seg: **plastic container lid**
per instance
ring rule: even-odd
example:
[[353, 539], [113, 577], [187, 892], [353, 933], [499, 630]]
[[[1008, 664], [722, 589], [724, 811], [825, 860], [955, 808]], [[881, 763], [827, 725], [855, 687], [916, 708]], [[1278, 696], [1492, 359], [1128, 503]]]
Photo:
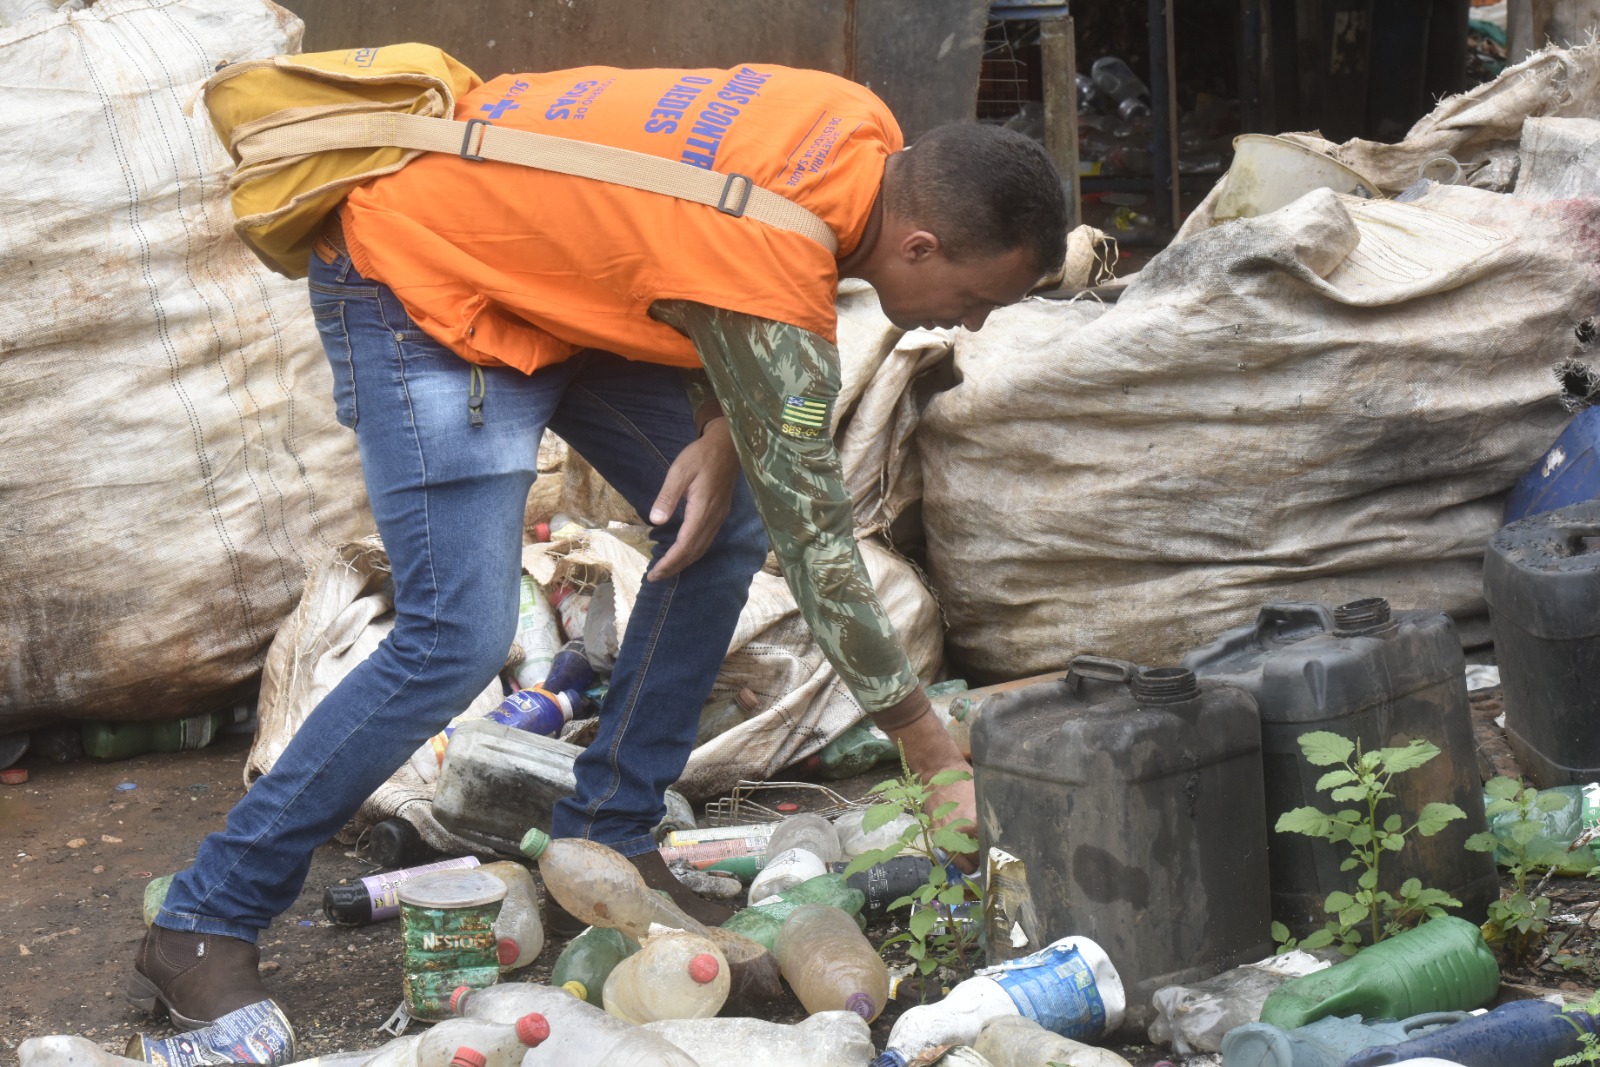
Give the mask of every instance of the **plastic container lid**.
[[720, 973], [720, 965], [716, 957], [709, 953], [701, 953], [690, 960], [688, 966], [688, 973], [692, 980], [703, 985], [714, 981]]
[[457, 1014], [461, 1014], [462, 1009], [461, 1002], [464, 998], [474, 992], [474, 987], [464, 984], [455, 988], [451, 994], [449, 1001], [449, 1006], [451, 1011]]
[[518, 1038], [525, 1046], [534, 1047], [548, 1039], [551, 1033], [551, 1028], [545, 1016], [536, 1012], [527, 1014], [516, 1020], [515, 1027]]
[[406, 880], [396, 887], [400, 903], [421, 907], [451, 909], [476, 907], [503, 900], [507, 891], [505, 885], [500, 879], [476, 869], [440, 871]]

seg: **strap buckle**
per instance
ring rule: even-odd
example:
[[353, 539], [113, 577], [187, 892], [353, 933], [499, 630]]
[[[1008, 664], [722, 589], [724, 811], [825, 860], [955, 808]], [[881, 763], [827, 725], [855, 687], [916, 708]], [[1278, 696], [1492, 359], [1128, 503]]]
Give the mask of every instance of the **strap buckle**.
[[[723, 213], [735, 217], [743, 217], [754, 187], [753, 180], [748, 176], [737, 173], [729, 173], [715, 208]], [[736, 204], [730, 203], [734, 195], [735, 185], [740, 182], [744, 183]]]
[[[461, 158], [471, 161], [485, 161], [487, 157], [477, 154], [469, 152], [473, 139], [475, 127], [487, 127], [491, 125], [487, 120], [477, 119], [468, 119], [466, 125], [463, 140], [459, 154]], [[481, 149], [482, 141], [480, 137], [479, 145]]]

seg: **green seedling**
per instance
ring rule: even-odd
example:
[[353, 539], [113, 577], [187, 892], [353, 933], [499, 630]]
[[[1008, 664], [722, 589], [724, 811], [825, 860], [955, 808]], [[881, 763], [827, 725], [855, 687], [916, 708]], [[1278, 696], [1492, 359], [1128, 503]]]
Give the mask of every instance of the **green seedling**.
[[1491, 779], [1484, 788], [1490, 799], [1485, 812], [1490, 817], [1514, 813], [1514, 817], [1504, 827], [1502, 836], [1489, 832], [1475, 833], [1464, 843], [1469, 850], [1500, 853], [1499, 860], [1513, 880], [1512, 893], [1489, 905], [1487, 921], [1483, 925], [1485, 941], [1505, 948], [1515, 960], [1525, 956], [1534, 942], [1547, 932], [1551, 901], [1539, 891], [1528, 892], [1528, 880], [1535, 870], [1558, 867], [1566, 858], [1567, 847], [1544, 836], [1545, 826], [1538, 814], [1556, 812], [1567, 805], [1567, 799], [1556, 792], [1542, 792], [1515, 779], [1502, 776]]

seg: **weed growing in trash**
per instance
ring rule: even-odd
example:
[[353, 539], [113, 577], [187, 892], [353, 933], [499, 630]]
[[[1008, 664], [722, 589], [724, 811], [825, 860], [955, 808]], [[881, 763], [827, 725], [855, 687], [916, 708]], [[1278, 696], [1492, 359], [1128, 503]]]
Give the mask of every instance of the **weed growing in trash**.
[[944, 826], [936, 825], [956, 809], [956, 802], [947, 802], [926, 813], [923, 806], [938, 787], [971, 779], [970, 772], [949, 770], [933, 775], [926, 784], [909, 768], [902, 746], [900, 753], [902, 776], [879, 783], [870, 792], [882, 799], [870, 807], [862, 819], [862, 831], [870, 833], [905, 813], [913, 820], [896, 841], [884, 848], [867, 851], [851, 861], [844, 874], [848, 877], [907, 853], [925, 855], [932, 861], [926, 883], [891, 903], [888, 909], [911, 908], [904, 930], [884, 941], [882, 948], [904, 942], [920, 976], [928, 977], [943, 967], [963, 976], [970, 970], [969, 957], [977, 949], [979, 936], [974, 925], [955, 917], [954, 910], [968, 899], [968, 883], [962, 879], [951, 881], [939, 852], [951, 857], [976, 853], [979, 842], [957, 827], [976, 829], [968, 819]]
[[1516, 817], [1503, 827], [1504, 837], [1488, 831], [1472, 835], [1465, 844], [1468, 849], [1485, 852], [1501, 851], [1504, 865], [1514, 881], [1512, 895], [1489, 904], [1488, 919], [1483, 926], [1485, 938], [1491, 945], [1504, 945], [1515, 959], [1523, 958], [1532, 944], [1547, 931], [1551, 900], [1537, 891], [1530, 897], [1527, 884], [1530, 874], [1537, 869], [1560, 866], [1566, 856], [1566, 847], [1545, 837], [1545, 827], [1538, 815], [1562, 809], [1569, 801], [1556, 792], [1542, 792], [1511, 777], [1497, 776], [1484, 785], [1484, 790], [1492, 799], [1485, 809], [1488, 817], [1514, 812]]
[[[1579, 1030], [1579, 1040], [1582, 1046], [1581, 1050], [1574, 1054], [1555, 1060], [1554, 1067], [1576, 1067], [1587, 1064], [1600, 1064], [1600, 1036], [1579, 1026], [1574, 1021], [1573, 1026]], [[1600, 992], [1596, 992], [1584, 1003], [1577, 1005], [1567, 1005], [1562, 1009], [1566, 1012], [1584, 1012], [1592, 1015], [1600, 1013]]]
[[1432, 836], [1466, 814], [1453, 804], [1434, 801], [1425, 805], [1409, 828], [1399, 814], [1379, 817], [1380, 803], [1395, 796], [1387, 788], [1394, 775], [1420, 767], [1441, 753], [1437, 746], [1418, 738], [1406, 746], [1383, 748], [1363, 753], [1358, 743], [1331, 732], [1317, 730], [1298, 738], [1306, 760], [1314, 766], [1334, 767], [1316, 782], [1316, 790], [1327, 790], [1333, 802], [1357, 802], [1362, 806], [1328, 813], [1306, 805], [1282, 814], [1275, 825], [1275, 831], [1298, 833], [1349, 846], [1352, 854], [1341, 863], [1341, 871], [1361, 869], [1354, 894], [1337, 890], [1326, 897], [1323, 908], [1334, 916], [1320, 929], [1297, 941], [1282, 923], [1274, 922], [1271, 930], [1281, 953], [1294, 948], [1311, 949], [1336, 943], [1343, 954], [1354, 955], [1363, 941], [1363, 922], [1373, 944], [1426, 919], [1443, 916], [1445, 907], [1459, 907], [1461, 903], [1443, 890], [1424, 888], [1416, 877], [1405, 880], [1398, 897], [1378, 888], [1383, 854], [1401, 851], [1410, 833]]

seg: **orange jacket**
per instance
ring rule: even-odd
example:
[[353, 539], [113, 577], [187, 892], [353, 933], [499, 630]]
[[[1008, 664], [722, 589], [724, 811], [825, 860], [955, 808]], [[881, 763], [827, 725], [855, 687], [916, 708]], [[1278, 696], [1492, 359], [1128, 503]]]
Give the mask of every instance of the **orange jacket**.
[[[790, 324], [834, 340], [837, 260], [812, 239], [664, 195], [502, 163], [429, 154], [352, 192], [342, 213], [352, 261], [364, 276], [387, 284], [426, 333], [470, 361], [534, 371], [590, 346], [640, 360], [694, 368], [699, 360], [686, 337], [647, 315], [656, 300], [685, 299]], [[727, 173], [736, 172], [811, 209], [835, 230], [843, 257], [859, 243], [889, 155], [902, 147], [902, 135], [888, 108], [867, 89], [831, 74], [753, 63], [727, 70], [629, 70], [601, 67], [499, 77], [459, 100], [456, 117], [624, 147]]]

